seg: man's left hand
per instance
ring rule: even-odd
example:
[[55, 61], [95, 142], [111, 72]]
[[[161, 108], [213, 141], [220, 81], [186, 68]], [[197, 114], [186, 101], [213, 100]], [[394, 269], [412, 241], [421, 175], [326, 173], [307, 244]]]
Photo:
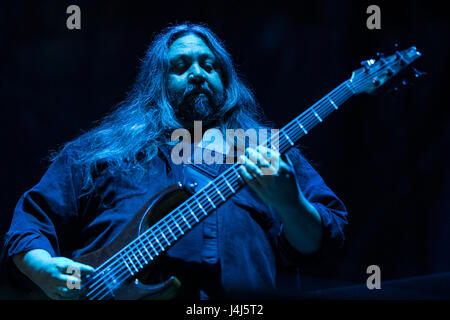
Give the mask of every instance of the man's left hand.
[[243, 164], [240, 168], [241, 177], [242, 175], [249, 185], [265, 203], [277, 209], [282, 211], [289, 208], [294, 208], [300, 206], [301, 191], [296, 181], [293, 168], [288, 158], [283, 159], [279, 152], [259, 145], [256, 149], [250, 148], [246, 148], [246, 155], [239, 156], [239, 162]]

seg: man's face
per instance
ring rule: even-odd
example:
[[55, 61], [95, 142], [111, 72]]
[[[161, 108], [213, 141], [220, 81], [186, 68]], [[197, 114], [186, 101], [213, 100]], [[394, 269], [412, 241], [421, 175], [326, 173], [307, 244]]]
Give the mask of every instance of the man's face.
[[169, 58], [168, 93], [169, 99], [171, 104], [175, 110], [178, 120], [183, 124], [187, 126], [192, 126], [194, 120], [212, 120], [214, 114], [222, 106], [224, 99], [224, 89], [216, 59], [213, 53], [201, 38], [193, 34], [188, 34], [177, 39], [169, 48]]

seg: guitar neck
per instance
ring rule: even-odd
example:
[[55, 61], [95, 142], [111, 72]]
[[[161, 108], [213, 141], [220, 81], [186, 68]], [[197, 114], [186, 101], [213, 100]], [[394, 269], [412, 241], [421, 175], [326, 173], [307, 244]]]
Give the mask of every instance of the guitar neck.
[[329, 115], [336, 110], [351, 97], [355, 94], [353, 90], [351, 80], [347, 80], [341, 84], [301, 114], [279, 130], [278, 136], [272, 137], [270, 141], [268, 141], [268, 147], [272, 147], [275, 141], [278, 145], [278, 150], [280, 153], [284, 153], [292, 147], [313, 128], [318, 124], [319, 124]]
[[[188, 199], [182, 204], [144, 232], [115, 255], [109, 263], [114, 264], [118, 262], [123, 264], [125, 272], [130, 276], [134, 275], [145, 265], [153, 260], [161, 253], [170, 247], [206, 217], [240, 190], [245, 184], [238, 170], [240, 164], [236, 163], [229, 168]], [[333, 90], [281, 129], [267, 141], [266, 147], [274, 147], [276, 142], [279, 153], [284, 153], [292, 147], [315, 126], [321, 122], [347, 100], [355, 94], [351, 80], [347, 80]]]

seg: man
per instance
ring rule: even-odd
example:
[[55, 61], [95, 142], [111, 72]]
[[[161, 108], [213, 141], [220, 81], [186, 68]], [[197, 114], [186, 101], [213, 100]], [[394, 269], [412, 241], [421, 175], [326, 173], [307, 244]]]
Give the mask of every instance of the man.
[[[134, 87], [123, 102], [97, 126], [64, 146], [38, 184], [24, 194], [18, 202], [4, 245], [8, 266], [26, 279], [30, 279], [52, 299], [77, 299], [81, 291], [68, 288], [67, 283], [80, 284], [80, 279], [67, 270], [80, 269], [82, 276], [95, 272], [94, 268], [74, 261], [77, 257], [105, 246], [115, 238], [146, 200], [165, 187], [178, 181], [187, 181], [185, 166], [175, 165], [171, 156], [171, 131], [181, 127], [191, 131], [195, 121], [202, 121], [204, 128], [233, 129], [265, 128], [253, 95], [239, 78], [221, 41], [206, 27], [192, 23], [169, 27], [157, 36], [148, 50]], [[216, 210], [173, 246], [159, 262], [158, 271], [165, 276], [176, 275], [182, 284], [178, 298], [210, 299], [232, 297], [267, 297], [298, 294], [298, 276], [301, 268], [341, 246], [344, 239], [343, 228], [347, 224], [345, 207], [295, 148], [285, 158], [274, 152], [269, 159], [265, 148], [248, 148], [238, 158], [242, 164], [240, 174], [249, 184], [235, 196]], [[223, 171], [227, 165], [203, 165], [199, 166], [212, 177]]]

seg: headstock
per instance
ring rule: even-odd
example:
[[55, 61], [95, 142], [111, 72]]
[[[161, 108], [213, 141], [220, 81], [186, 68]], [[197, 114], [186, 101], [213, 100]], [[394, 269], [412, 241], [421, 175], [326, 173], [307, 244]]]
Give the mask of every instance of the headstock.
[[[380, 53], [378, 60], [372, 59], [366, 60], [360, 63], [364, 66], [354, 71], [353, 71], [351, 79], [349, 80], [355, 93], [372, 93], [377, 89], [384, 85], [387, 81], [394, 77], [402, 70], [408, 67], [414, 61], [422, 55], [416, 49], [414, 46], [410, 48], [402, 51], [397, 51], [392, 55], [386, 58]], [[417, 71], [415, 76], [419, 76], [423, 73]]]

